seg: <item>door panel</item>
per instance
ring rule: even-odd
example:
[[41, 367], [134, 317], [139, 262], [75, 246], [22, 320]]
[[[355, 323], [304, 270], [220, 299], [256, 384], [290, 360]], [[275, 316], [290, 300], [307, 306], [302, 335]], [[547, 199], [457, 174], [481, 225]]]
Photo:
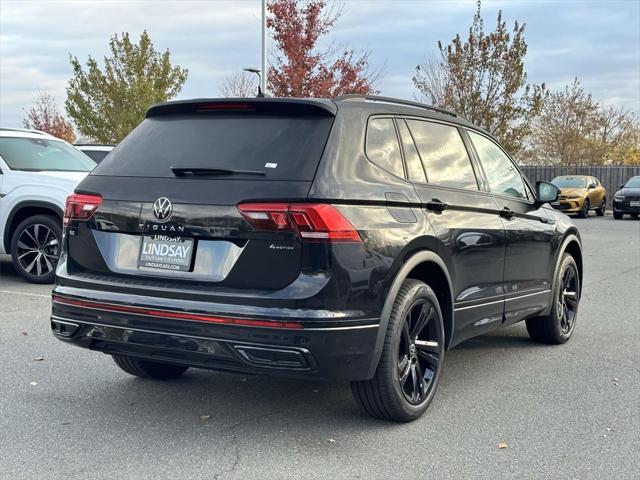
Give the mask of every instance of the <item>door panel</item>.
[[[437, 252], [446, 264], [451, 276], [455, 312], [453, 344], [495, 328], [502, 322], [504, 297], [503, 278], [505, 247], [505, 236], [503, 224], [493, 197], [485, 192], [479, 192], [477, 174], [458, 129], [448, 125], [407, 118], [408, 129], [399, 129], [403, 144], [414, 142], [429, 183], [415, 182], [414, 187], [419, 195], [424, 212], [432, 226], [437, 240]], [[403, 138], [410, 134], [412, 139]]]
[[[427, 219], [433, 227], [437, 240], [437, 252], [446, 264], [451, 276], [453, 291], [455, 315], [454, 332], [454, 343], [495, 328], [502, 322], [504, 293], [503, 276], [505, 253], [505, 238], [504, 227], [495, 203], [491, 196], [478, 192], [456, 190], [423, 184], [414, 186], [421, 199]], [[447, 207], [443, 211], [434, 210], [433, 202], [436, 198]]]
[[514, 213], [510, 218], [502, 217], [506, 234], [506, 252], [504, 276], [505, 298], [505, 324], [514, 323], [525, 318], [533, 316], [543, 310], [549, 303], [553, 262], [553, 254], [552, 241], [555, 230], [555, 221], [542, 209], [534, 209], [531, 203], [505, 197], [495, 197], [500, 209], [506, 207]]
[[501, 215], [505, 230], [506, 240], [504, 275], [505, 301], [505, 323], [512, 323], [537, 314], [546, 307], [550, 290], [551, 268], [553, 262], [552, 239], [555, 229], [554, 221], [543, 209], [533, 208], [533, 195], [516, 166], [504, 151], [492, 140], [485, 136], [469, 131], [469, 137]]

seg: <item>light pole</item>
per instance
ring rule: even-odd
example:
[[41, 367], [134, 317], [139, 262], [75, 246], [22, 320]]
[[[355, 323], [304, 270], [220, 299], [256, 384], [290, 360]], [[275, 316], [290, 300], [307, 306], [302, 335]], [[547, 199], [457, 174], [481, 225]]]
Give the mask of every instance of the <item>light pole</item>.
[[259, 79], [258, 90], [257, 98], [258, 97], [264, 97], [265, 95], [263, 90], [262, 89], [262, 81], [263, 77], [260, 70], [256, 68], [243, 68], [243, 72], [244, 71], [251, 73], [257, 74]]
[[262, 0], [262, 14], [261, 21], [262, 25], [261, 50], [261, 66], [260, 85], [260, 89], [263, 95], [267, 93], [266, 86], [266, 79], [267, 75], [266, 68], [267, 68], [266, 51], [266, 0]]
[[267, 75], [266, 70], [267, 66], [266, 53], [266, 0], [262, 0], [261, 5], [262, 5], [261, 12], [261, 69], [253, 68], [243, 68], [244, 71], [257, 74], [259, 79], [258, 92], [257, 97], [264, 97], [266, 93], [266, 77]]

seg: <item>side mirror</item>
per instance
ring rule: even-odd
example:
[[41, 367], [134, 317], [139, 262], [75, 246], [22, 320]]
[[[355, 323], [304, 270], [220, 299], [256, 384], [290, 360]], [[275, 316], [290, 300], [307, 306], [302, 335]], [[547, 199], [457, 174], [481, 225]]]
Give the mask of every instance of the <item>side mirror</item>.
[[620, 184], [619, 189], [623, 189], [624, 188], [624, 184]]
[[590, 183], [588, 187], [588, 189], [592, 189], [596, 188], [596, 184], [594, 183]]
[[536, 182], [536, 206], [540, 206], [547, 203], [552, 203], [557, 201], [559, 196], [560, 191], [557, 186], [549, 182], [541, 181]]

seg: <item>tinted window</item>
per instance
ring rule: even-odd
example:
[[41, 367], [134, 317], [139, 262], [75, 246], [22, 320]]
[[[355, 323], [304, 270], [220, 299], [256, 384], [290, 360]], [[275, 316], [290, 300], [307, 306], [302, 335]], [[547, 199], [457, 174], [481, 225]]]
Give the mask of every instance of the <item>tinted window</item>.
[[426, 182], [425, 174], [416, 148], [413, 140], [404, 120], [398, 120], [397, 123], [400, 136], [406, 164], [408, 176], [409, 180], [420, 182]]
[[173, 115], [147, 118], [110, 152], [91, 174], [98, 175], [152, 177], [174, 177], [170, 167], [197, 167], [266, 172], [266, 176], [250, 176], [254, 180], [302, 180], [309, 181], [313, 179], [332, 125], [333, 117], [293, 116], [262, 114], [215, 113], [200, 115]]
[[0, 154], [11, 170], [34, 171], [72, 171], [87, 172], [92, 170], [96, 164], [88, 157], [71, 146], [61, 141], [42, 138], [1, 137], [0, 142]]
[[374, 163], [385, 170], [399, 177], [404, 177], [402, 162], [398, 140], [393, 121], [391, 118], [375, 118], [368, 121], [366, 140], [366, 153], [368, 158]]
[[469, 134], [476, 150], [488, 181], [491, 192], [520, 198], [527, 199], [526, 189], [521, 175], [513, 163], [504, 153], [497, 144], [485, 137], [474, 132], [470, 131]]
[[412, 134], [424, 166], [429, 183], [468, 189], [478, 189], [476, 178], [466, 149], [457, 128], [436, 123], [416, 120], [406, 120]]

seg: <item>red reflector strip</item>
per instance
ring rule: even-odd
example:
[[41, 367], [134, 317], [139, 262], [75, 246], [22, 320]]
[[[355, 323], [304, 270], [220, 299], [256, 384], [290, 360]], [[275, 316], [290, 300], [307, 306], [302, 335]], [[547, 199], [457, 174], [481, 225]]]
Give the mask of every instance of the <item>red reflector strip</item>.
[[102, 310], [107, 311], [120, 312], [165, 318], [187, 320], [221, 324], [262, 327], [271, 328], [302, 329], [303, 325], [297, 322], [258, 320], [239, 318], [222, 317], [203, 314], [197, 314], [177, 312], [139, 307], [102, 303], [68, 298], [57, 295], [52, 295], [52, 301], [57, 303]]
[[246, 110], [251, 108], [249, 104], [243, 103], [230, 103], [223, 102], [219, 103], [213, 103], [201, 104], [197, 105], [196, 110], [200, 111], [205, 110]]

